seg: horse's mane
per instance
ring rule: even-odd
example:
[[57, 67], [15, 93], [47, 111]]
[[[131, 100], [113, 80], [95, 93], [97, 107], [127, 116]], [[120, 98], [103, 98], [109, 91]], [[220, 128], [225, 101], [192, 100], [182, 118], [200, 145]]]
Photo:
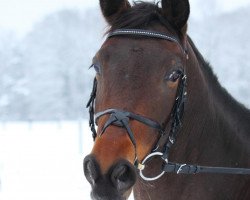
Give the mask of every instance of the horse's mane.
[[207, 62], [199, 51], [190, 37], [188, 35], [188, 41], [191, 46], [193, 51], [194, 51], [195, 54], [197, 59], [202, 67], [202, 69], [209, 78], [211, 82], [212, 81], [215, 85], [217, 85], [221, 87], [220, 83], [219, 82], [217, 77], [213, 71], [211, 66], [210, 66], [209, 62]]
[[121, 16], [114, 19], [111, 26], [109, 31], [113, 31], [113, 30], [125, 28], [132, 29], [147, 29], [147, 28], [155, 23], [160, 23], [165, 26], [169, 30], [174, 33], [177, 33], [173, 27], [170, 24], [163, 16], [161, 9], [159, 6], [159, 2], [155, 4], [155, 3], [144, 2], [140, 1], [135, 1], [133, 6], [129, 9], [124, 12]]
[[240, 120], [244, 118], [243, 116], [247, 116], [246, 117], [249, 121], [250, 117], [250, 110], [245, 107], [245, 106], [234, 99], [223, 86], [222, 87], [218, 80], [218, 79], [209, 63], [207, 62], [199, 51], [196, 47], [194, 43], [190, 37], [188, 37], [188, 41], [192, 48], [199, 63], [200, 63], [201, 69], [207, 80], [211, 83], [210, 86], [210, 90], [220, 98], [221, 98], [223, 102], [227, 104], [233, 110], [237, 110], [237, 113], [243, 118], [237, 119]]

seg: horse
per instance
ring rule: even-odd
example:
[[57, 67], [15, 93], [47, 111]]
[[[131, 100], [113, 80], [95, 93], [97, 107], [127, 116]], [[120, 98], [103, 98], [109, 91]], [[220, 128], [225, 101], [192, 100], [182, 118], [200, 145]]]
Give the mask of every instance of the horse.
[[182, 200], [186, 199], [199, 200], [211, 200], [215, 199], [226, 200], [245, 200], [250, 199], [250, 111], [243, 105], [238, 102], [222, 87], [213, 71], [198, 50], [187, 33], [187, 24], [190, 12], [189, 0], [163, 0], [158, 4], [142, 2], [136, 2], [132, 5], [126, 0], [100, 0], [101, 11], [109, 26], [106, 39], [94, 57], [92, 67], [96, 72], [92, 92], [88, 103], [90, 118], [90, 126], [93, 133], [94, 145], [91, 153], [84, 158], [84, 173], [92, 188], [91, 195], [92, 200], [127, 200], [133, 191], [135, 200]]

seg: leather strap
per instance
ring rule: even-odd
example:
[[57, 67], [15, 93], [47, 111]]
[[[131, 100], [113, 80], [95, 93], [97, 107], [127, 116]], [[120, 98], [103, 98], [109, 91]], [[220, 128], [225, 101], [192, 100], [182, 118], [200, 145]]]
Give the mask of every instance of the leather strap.
[[168, 162], [170, 163], [166, 163], [163, 168], [163, 171], [168, 173], [187, 174], [191, 174], [206, 173], [210, 173], [229, 174], [238, 174], [245, 175], [250, 174], [250, 169], [244, 168], [238, 168], [220, 167], [211, 167], [195, 165], [190, 165], [184, 164], [174, 163]]
[[142, 123], [151, 127], [159, 130], [163, 130], [163, 129], [159, 123], [154, 121], [150, 119], [137, 114], [132, 113], [130, 112], [117, 109], [107, 109], [107, 110], [100, 112], [96, 113], [95, 118], [95, 123], [97, 124], [98, 119], [102, 116], [108, 114], [114, 114], [115, 117], [116, 115], [116, 120], [113, 117], [114, 121], [120, 121], [119, 120], [119, 115], [122, 115], [128, 117], [130, 119], [136, 120]]
[[136, 114], [126, 111], [115, 109], [107, 109], [107, 110], [100, 112], [98, 112], [95, 116], [95, 123], [97, 124], [99, 118], [103, 116], [108, 114], [110, 115], [108, 119], [104, 125], [100, 134], [100, 136], [104, 133], [107, 128], [112, 125], [118, 126], [124, 128], [127, 132], [132, 143], [135, 149], [135, 165], [139, 164], [138, 163], [137, 154], [137, 147], [135, 138], [133, 133], [129, 125], [130, 120], [136, 120], [151, 127], [159, 130], [160, 133], [161, 131], [162, 133], [163, 129], [160, 124], [152, 120]]

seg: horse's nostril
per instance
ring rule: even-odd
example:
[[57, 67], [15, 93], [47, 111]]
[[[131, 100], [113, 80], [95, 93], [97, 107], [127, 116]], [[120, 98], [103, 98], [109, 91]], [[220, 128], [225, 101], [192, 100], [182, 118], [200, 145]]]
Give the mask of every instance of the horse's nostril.
[[128, 170], [129, 171], [127, 166], [125, 165], [121, 165], [114, 169], [112, 176], [112, 177], [115, 181], [119, 180], [120, 181], [124, 181], [122, 182], [126, 181], [126, 180], [128, 177], [128, 172], [129, 174]]
[[118, 190], [122, 192], [127, 190], [135, 184], [136, 178], [136, 173], [134, 167], [130, 164], [126, 162], [127, 163], [122, 162], [124, 163], [119, 163], [114, 167], [112, 172], [111, 175], [111, 180], [114, 185]]
[[87, 156], [86, 158], [85, 156], [84, 163], [84, 173], [86, 177], [86, 179], [91, 183], [89, 184], [94, 184], [100, 175], [100, 170], [98, 165], [94, 158], [91, 156]]

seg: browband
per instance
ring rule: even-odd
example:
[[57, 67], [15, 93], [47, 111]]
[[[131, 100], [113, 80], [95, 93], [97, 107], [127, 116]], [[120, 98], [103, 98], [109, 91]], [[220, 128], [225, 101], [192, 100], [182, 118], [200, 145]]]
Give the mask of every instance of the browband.
[[187, 52], [186, 49], [183, 48], [179, 41], [179, 40], [172, 36], [166, 35], [156, 31], [147, 30], [137, 29], [117, 29], [115, 30], [110, 32], [107, 36], [107, 38], [110, 38], [114, 36], [120, 36], [124, 35], [135, 36], [140, 36], [152, 38], [155, 38], [167, 40], [173, 42], [175, 42], [181, 49], [186, 56]]

